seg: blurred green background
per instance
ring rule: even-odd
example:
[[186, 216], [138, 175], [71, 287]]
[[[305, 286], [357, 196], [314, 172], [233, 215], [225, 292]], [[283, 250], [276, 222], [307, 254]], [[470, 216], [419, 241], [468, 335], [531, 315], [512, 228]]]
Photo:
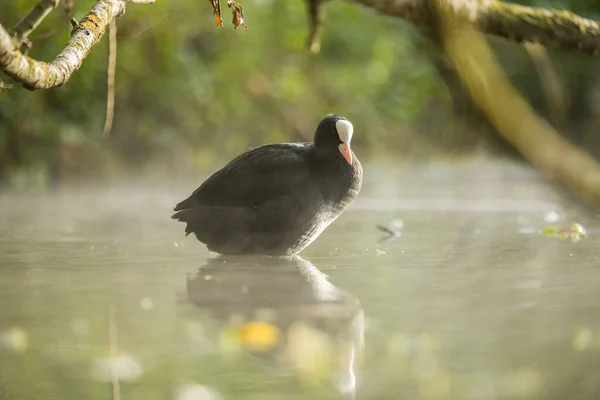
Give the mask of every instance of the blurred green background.
[[[31, 92], [17, 86], [0, 94], [0, 185], [14, 189], [50, 187], [94, 178], [106, 181], [132, 175], [179, 176], [209, 170], [250, 147], [269, 142], [310, 140], [315, 126], [326, 112], [345, 114], [355, 125], [354, 147], [361, 160], [396, 163], [407, 160], [421, 161], [444, 157], [449, 160], [491, 150], [500, 155], [510, 154], [491, 127], [473, 123], [469, 129], [457, 118], [457, 109], [474, 114], [439, 74], [449, 67], [435, 53], [423, 34], [409, 23], [382, 15], [354, 3], [340, 1], [328, 2], [320, 54], [310, 54], [305, 47], [308, 28], [304, 1], [243, 0], [249, 32], [233, 29], [229, 10], [223, 1], [225, 29], [215, 27], [211, 5], [205, 0], [158, 0], [154, 5], [128, 5], [127, 13], [118, 19], [118, 46], [115, 117], [112, 133], [106, 140], [101, 137], [105, 114], [108, 43], [106, 36], [63, 88]], [[599, 60], [574, 52], [552, 49], [548, 53], [562, 88], [560, 116], [549, 104], [545, 84], [524, 47], [498, 39], [489, 40], [509, 77], [533, 106], [571, 140], [600, 159], [600, 135], [596, 135], [598, 112]], [[70, 25], [62, 7], [55, 10], [31, 36], [34, 46], [29, 55], [49, 62], [69, 39]], [[531, 5], [569, 9], [588, 17], [600, 19], [600, 0], [541, 0], [522, 2]], [[36, 0], [0, 0], [0, 22], [9, 29], [32, 8]], [[78, 20], [90, 10], [94, 0], [76, 0], [75, 16]], [[7, 84], [11, 79], [0, 75]]]

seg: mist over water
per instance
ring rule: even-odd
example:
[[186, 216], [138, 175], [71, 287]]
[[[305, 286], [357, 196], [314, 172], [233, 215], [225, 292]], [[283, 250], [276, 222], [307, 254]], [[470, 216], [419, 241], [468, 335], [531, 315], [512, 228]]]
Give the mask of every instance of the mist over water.
[[[0, 201], [0, 399], [103, 399], [116, 394], [124, 399], [317, 399], [321, 398], [494, 399], [596, 399], [600, 394], [600, 276], [600, 217], [584, 210], [528, 168], [499, 163], [472, 163], [398, 167], [365, 164], [365, 187], [351, 207], [297, 258], [220, 257], [207, 251], [194, 237], [184, 237], [184, 225], [169, 219], [174, 205], [194, 189], [198, 181], [146, 185], [140, 182], [99, 189], [67, 188], [46, 194], [2, 193]], [[579, 239], [552, 237], [552, 229], [567, 230], [574, 221], [584, 227], [587, 235]], [[391, 226], [397, 233], [389, 236], [376, 226]]]

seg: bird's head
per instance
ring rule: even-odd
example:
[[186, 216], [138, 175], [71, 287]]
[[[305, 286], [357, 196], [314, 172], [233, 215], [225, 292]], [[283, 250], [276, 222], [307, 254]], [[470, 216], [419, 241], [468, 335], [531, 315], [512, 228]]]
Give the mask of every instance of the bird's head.
[[353, 133], [353, 127], [352, 123], [342, 116], [334, 114], [328, 114], [321, 120], [316, 129], [314, 139], [315, 148], [322, 150], [337, 150], [344, 159], [350, 164], [352, 164], [352, 153], [350, 149], [351, 141]]

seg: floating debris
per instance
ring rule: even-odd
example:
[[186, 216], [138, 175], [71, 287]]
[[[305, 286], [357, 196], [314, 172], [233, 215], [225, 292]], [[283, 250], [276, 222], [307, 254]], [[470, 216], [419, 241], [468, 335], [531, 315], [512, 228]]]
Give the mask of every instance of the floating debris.
[[395, 238], [401, 236], [402, 232], [401, 232], [404, 226], [403, 220], [399, 219], [394, 219], [386, 226], [381, 225], [377, 225], [378, 229], [389, 235], [382, 240], [383, 241]]
[[588, 236], [587, 235], [587, 231], [586, 230], [581, 224], [573, 222], [571, 226], [571, 231], [575, 233], [584, 237]]
[[572, 222], [568, 229], [561, 228], [554, 225], [550, 225], [546, 227], [543, 231], [545, 236], [552, 238], [557, 238], [561, 240], [565, 240], [570, 239], [574, 243], [579, 241], [587, 237], [587, 232], [585, 228], [580, 223]]

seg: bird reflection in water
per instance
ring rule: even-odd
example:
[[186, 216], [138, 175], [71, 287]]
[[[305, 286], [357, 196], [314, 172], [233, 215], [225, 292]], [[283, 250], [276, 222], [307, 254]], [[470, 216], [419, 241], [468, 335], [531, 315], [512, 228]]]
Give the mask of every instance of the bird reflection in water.
[[331, 284], [327, 276], [308, 261], [297, 256], [283, 258], [258, 256], [252, 257], [221, 256], [209, 260], [193, 277], [187, 279], [186, 300], [207, 311], [227, 333], [231, 345], [267, 363], [287, 371], [293, 371], [299, 378], [328, 386], [335, 385], [336, 390], [345, 396], [353, 398], [356, 388], [355, 367], [364, 343], [363, 311], [358, 299]]

